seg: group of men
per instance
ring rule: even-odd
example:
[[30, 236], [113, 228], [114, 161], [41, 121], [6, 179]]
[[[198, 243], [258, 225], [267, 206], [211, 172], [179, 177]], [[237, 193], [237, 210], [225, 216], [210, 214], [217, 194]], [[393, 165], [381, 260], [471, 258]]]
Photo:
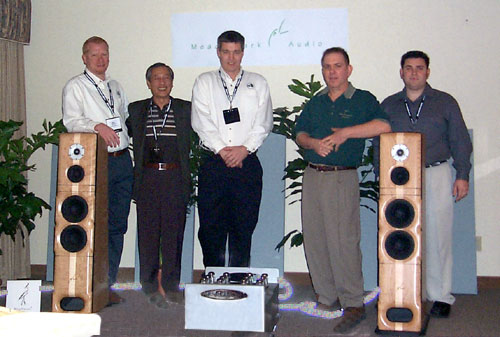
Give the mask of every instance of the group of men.
[[[131, 199], [136, 200], [141, 284], [150, 301], [161, 308], [183, 301], [179, 286], [182, 246], [187, 207], [191, 190], [189, 156], [192, 131], [198, 133], [203, 158], [199, 169], [198, 206], [200, 221], [199, 237], [205, 266], [225, 266], [228, 245], [228, 266], [249, 266], [252, 235], [257, 223], [262, 191], [262, 168], [256, 153], [273, 127], [273, 117], [269, 86], [263, 76], [241, 69], [245, 40], [239, 32], [227, 31], [218, 36], [217, 53], [220, 69], [201, 74], [195, 81], [191, 102], [171, 97], [174, 71], [164, 63], [154, 63], [146, 70], [146, 83], [153, 97], [129, 104], [122, 87], [105, 74], [110, 61], [108, 43], [100, 37], [91, 37], [83, 45], [84, 72], [68, 81], [63, 91], [63, 120], [69, 132], [96, 132], [108, 145], [109, 206], [109, 284], [116, 282]], [[453, 197], [457, 201], [467, 196], [472, 146], [458, 104], [451, 96], [428, 86], [429, 57], [421, 51], [411, 51], [402, 56], [400, 74], [405, 86], [401, 92], [387, 98], [381, 105], [370, 92], [355, 88], [348, 80], [353, 69], [346, 51], [338, 46], [325, 50], [321, 60], [322, 72], [327, 88], [308, 101], [296, 122], [296, 143], [305, 150], [307, 165], [303, 178], [302, 217], [305, 253], [319, 308], [326, 310], [344, 309], [344, 314], [333, 329], [338, 332], [347, 332], [365, 318], [361, 264], [358, 168], [365, 148], [365, 140], [387, 132], [422, 132], [426, 140], [426, 210], [427, 298], [435, 303], [430, 311], [434, 316], [447, 317], [454, 299], [451, 293], [451, 242]], [[111, 291], [110, 304], [120, 303], [123, 299]], [[130, 137], [133, 141], [134, 167], [128, 149]], [[455, 181], [451, 176], [449, 157], [457, 171]], [[157, 286], [159, 269], [162, 290]]]

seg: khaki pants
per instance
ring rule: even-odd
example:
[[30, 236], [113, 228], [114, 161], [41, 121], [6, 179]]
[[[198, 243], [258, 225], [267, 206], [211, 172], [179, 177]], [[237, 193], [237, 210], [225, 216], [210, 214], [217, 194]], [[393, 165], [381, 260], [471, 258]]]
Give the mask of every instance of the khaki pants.
[[326, 172], [319, 172], [307, 166], [304, 174], [302, 198], [302, 219], [305, 253], [314, 289], [320, 303], [329, 305], [339, 299], [342, 307], [359, 307], [363, 305], [363, 278], [361, 266], [362, 258], [360, 247], [360, 230], [359, 187], [358, 174], [356, 170], [349, 170]]

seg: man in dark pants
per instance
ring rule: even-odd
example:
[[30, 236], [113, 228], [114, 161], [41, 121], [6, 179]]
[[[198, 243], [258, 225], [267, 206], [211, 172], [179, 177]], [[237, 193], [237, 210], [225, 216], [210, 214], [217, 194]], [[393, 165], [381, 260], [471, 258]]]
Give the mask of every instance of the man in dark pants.
[[[129, 105], [129, 117], [126, 122], [130, 135], [133, 139], [134, 162], [134, 184], [133, 197], [137, 204], [137, 215], [140, 268], [140, 278], [144, 293], [148, 296], [151, 302], [162, 308], [167, 308], [169, 303], [182, 303], [182, 293], [178, 290], [181, 268], [181, 258], [187, 206], [190, 194], [190, 182], [189, 159], [191, 130], [190, 123], [191, 102], [170, 97], [173, 84], [174, 74], [171, 68], [163, 63], [155, 63], [146, 70], [146, 82], [152, 94], [151, 98], [134, 102]], [[165, 292], [165, 297], [159, 293], [157, 277], [161, 267], [161, 285]], [[159, 256], [160, 250], [162, 262], [161, 266]]]
[[218, 39], [217, 53], [221, 66], [218, 70], [202, 74], [196, 79], [193, 89], [192, 128], [199, 135], [201, 146], [207, 151], [199, 171], [199, 195], [198, 208], [200, 219], [200, 227], [198, 235], [203, 253], [204, 266], [224, 266], [227, 236], [229, 236], [229, 266], [248, 266], [250, 262], [251, 238], [257, 223], [261, 198], [262, 184], [262, 168], [256, 153], [271, 130], [273, 121], [272, 108], [268, 84], [261, 75], [240, 69], [244, 51], [244, 37], [236, 31], [228, 31], [221, 34]]
[[[85, 41], [82, 48], [83, 53], [82, 59], [86, 67], [83, 73], [69, 80], [63, 89], [62, 106], [64, 124], [69, 132], [89, 132], [98, 133], [107, 144], [109, 156], [108, 163], [108, 238], [109, 267], [108, 280], [110, 286], [115, 283], [122, 254], [124, 238], [127, 228], [132, 190], [133, 175], [131, 158], [128, 150], [129, 140], [125, 121], [128, 116], [127, 107], [128, 102], [124, 90], [118, 82], [109, 78], [106, 73], [109, 63], [109, 48], [105, 39], [94, 36]], [[110, 292], [110, 305], [119, 303], [124, 300], [114, 292]]]
[[[452, 287], [452, 262], [453, 203], [459, 201], [468, 194], [469, 186], [470, 158], [472, 150], [472, 144], [458, 104], [452, 96], [446, 93], [432, 88], [427, 82], [430, 73], [428, 56], [423, 51], [409, 51], [402, 56], [400, 74], [405, 86], [402, 91], [388, 97], [382, 103], [382, 107], [387, 114], [394, 132], [418, 132], [423, 134], [425, 139], [425, 242], [426, 298], [434, 303], [429, 314], [442, 319], [448, 317], [455, 298], [451, 293]], [[456, 168], [456, 177], [452, 177], [450, 164]], [[452, 156], [453, 162], [449, 161]]]

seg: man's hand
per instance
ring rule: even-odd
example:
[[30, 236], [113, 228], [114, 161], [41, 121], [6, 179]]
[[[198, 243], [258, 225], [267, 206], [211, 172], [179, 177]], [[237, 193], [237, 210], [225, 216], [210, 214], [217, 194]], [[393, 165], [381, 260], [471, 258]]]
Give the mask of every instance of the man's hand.
[[460, 179], [458, 179], [454, 182], [452, 194], [455, 198], [455, 202], [457, 202], [464, 198], [468, 194], [469, 188], [469, 182], [466, 180]]
[[222, 148], [219, 152], [227, 167], [232, 168], [236, 167], [241, 168], [243, 167], [243, 161], [248, 155], [248, 149], [244, 146], [229, 146]]
[[104, 140], [108, 146], [113, 147], [119, 146], [120, 142], [120, 139], [116, 132], [108, 126], [102, 123], [98, 123], [94, 128], [94, 129]]
[[327, 145], [332, 147], [333, 150], [338, 151], [340, 145], [344, 143], [349, 137], [347, 133], [348, 129], [346, 128], [332, 128], [330, 129], [334, 132], [329, 136], [323, 138], [323, 141], [325, 141]]
[[326, 137], [322, 139], [312, 139], [312, 149], [319, 155], [323, 157], [325, 157], [334, 149], [327, 139], [329, 137]]

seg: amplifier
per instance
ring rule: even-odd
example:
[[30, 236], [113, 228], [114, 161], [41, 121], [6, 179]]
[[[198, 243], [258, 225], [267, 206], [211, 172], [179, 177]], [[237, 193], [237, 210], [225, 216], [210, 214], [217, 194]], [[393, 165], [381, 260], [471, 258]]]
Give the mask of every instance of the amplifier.
[[279, 270], [271, 268], [210, 267], [205, 270], [205, 274], [200, 283], [185, 284], [185, 329], [212, 330], [273, 332], [279, 317]]

